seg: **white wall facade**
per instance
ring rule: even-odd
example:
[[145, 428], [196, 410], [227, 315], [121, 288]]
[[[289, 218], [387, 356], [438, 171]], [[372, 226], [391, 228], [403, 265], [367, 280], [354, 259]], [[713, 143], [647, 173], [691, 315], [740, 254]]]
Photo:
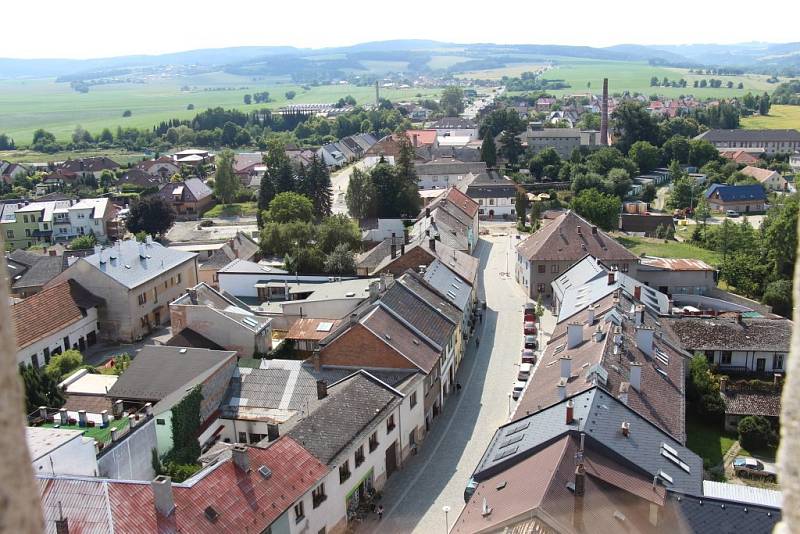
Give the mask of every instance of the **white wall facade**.
[[422, 190], [437, 189], [446, 189], [451, 186], [455, 186], [462, 190], [468, 186], [477, 177], [470, 172], [458, 174], [422, 174], [418, 175], [418, 189]]
[[504, 217], [511, 218], [515, 217], [515, 198], [508, 198], [503, 197], [499, 198], [479, 198], [475, 199], [479, 205], [478, 215], [482, 217], [489, 217], [491, 211], [494, 217]]
[[[187, 327], [202, 335], [226, 349], [236, 351], [238, 357], [252, 357], [254, 353], [265, 353], [272, 349], [272, 330], [269, 324], [270, 320], [259, 316], [233, 313], [227, 314], [219, 310], [203, 305], [185, 305], [172, 303], [169, 308], [173, 333], [177, 333]], [[265, 326], [256, 331], [241, 322], [244, 317], [248, 317], [260, 325]]]
[[53, 475], [98, 476], [98, 467], [95, 450], [94, 440], [79, 436], [52, 450], [48, 453], [32, 461], [34, 475]]
[[711, 361], [713, 357], [712, 363], [718, 365], [722, 372], [729, 367], [741, 367], [753, 372], [759, 371], [758, 366], [759, 360], [764, 360], [764, 373], [778, 372], [785, 373], [787, 364], [788, 353], [781, 351], [742, 351], [736, 350], [724, 351], [716, 350], [714, 351], [699, 351], [705, 353], [707, 360]]
[[[95, 332], [95, 337], [99, 337], [98, 330], [98, 315], [97, 308], [93, 307], [87, 310], [87, 315], [65, 328], [22, 349], [17, 351], [17, 364], [33, 365], [42, 368], [54, 353], [70, 349], [82, 338], [87, 347], [89, 334]], [[65, 346], [64, 337], [69, 337], [69, 345]], [[34, 362], [34, 354], [37, 362]]]
[[309, 276], [305, 275], [297, 277], [291, 274], [247, 273], [236, 273], [220, 271], [218, 274], [218, 278], [220, 290], [225, 291], [237, 297], [258, 297], [258, 292], [255, 283], [274, 282], [287, 280], [290, 285], [298, 280], [302, 283], [310, 283], [325, 282], [329, 281], [329, 277], [325, 276]]

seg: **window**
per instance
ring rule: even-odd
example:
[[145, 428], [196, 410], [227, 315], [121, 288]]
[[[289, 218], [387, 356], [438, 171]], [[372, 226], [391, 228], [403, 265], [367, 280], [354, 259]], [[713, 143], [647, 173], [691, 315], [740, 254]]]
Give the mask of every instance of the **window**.
[[543, 284], [537, 284], [537, 293], [544, 293], [545, 291], [545, 285]]
[[50, 361], [50, 351], [49, 347], [45, 347], [43, 351], [44, 359], [45, 364], [48, 364]]
[[297, 523], [304, 519], [304, 509], [303, 502], [299, 501], [294, 507], [295, 519]]
[[147, 301], [147, 297], [146, 293], [141, 293], [138, 297], [138, 301], [139, 305], [144, 305]]
[[6, 234], [8, 239], [14, 239], [14, 234], [13, 230], [7, 230]]
[[723, 365], [730, 365], [732, 360], [732, 351], [722, 351], [721, 354], [721, 359], [720, 363]]
[[156, 424], [158, 425], [162, 425], [162, 426], [166, 424], [165, 421], [165, 419], [157, 418], [156, 420]]
[[317, 508], [321, 503], [325, 501], [327, 497], [325, 493], [324, 483], [315, 488], [312, 492], [312, 498], [313, 508]]
[[31, 233], [30, 229], [25, 229], [25, 233], [26, 237], [31, 237]]
[[704, 351], [707, 363], [710, 364], [714, 364], [714, 351], [712, 350], [707, 350], [705, 351]]
[[245, 432], [238, 432], [238, 442], [241, 443], [248, 443], [247, 440], [247, 433]]
[[153, 300], [156, 304], [158, 301], [158, 297], [157, 288], [153, 288]]
[[490, 206], [494, 206], [495, 204], [495, 200], [494, 198], [490, 198], [489, 200], [489, 204]]
[[39, 367], [39, 363], [38, 356], [37, 354], [33, 354], [31, 357], [31, 364], [34, 368], [38, 369]]
[[339, 468], [339, 474], [340, 484], [343, 483], [350, 478], [351, 474], [349, 467], [349, 460], [345, 460], [345, 461]]
[[542, 274], [546, 273], [546, 265], [542, 264], [539, 264], [538, 267], [538, 273]]
[[412, 409], [416, 406], [417, 402], [417, 395], [416, 391], [412, 393], [410, 397], [410, 408], [412, 408]]
[[363, 444], [356, 449], [355, 454], [355, 466], [358, 467], [363, 463], [365, 458], [364, 455], [364, 449]]
[[378, 446], [379, 444], [377, 435], [377, 431], [369, 437], [369, 452], [373, 452]]
[[395, 427], [395, 421], [394, 414], [390, 414], [388, 418], [386, 423], [387, 433], [392, 431]]
[[772, 366], [773, 370], [782, 370], [783, 368], [784, 356], [783, 354], [776, 354], [774, 355], [773, 356], [773, 362]]
[[44, 230], [48, 230], [48, 224], [46, 223], [44, 223], [43, 228]]
[[621, 272], [626, 273], [629, 271], [629, 264], [625, 263], [621, 265]]
[[177, 276], [177, 284], [181, 284], [182, 277], [181, 273], [178, 273]]
[[69, 350], [70, 348], [70, 341], [69, 336], [65, 336], [63, 339], [64, 350]]
[[558, 273], [559, 271], [559, 266], [556, 264], [552, 264], [551, 267], [551, 273]]

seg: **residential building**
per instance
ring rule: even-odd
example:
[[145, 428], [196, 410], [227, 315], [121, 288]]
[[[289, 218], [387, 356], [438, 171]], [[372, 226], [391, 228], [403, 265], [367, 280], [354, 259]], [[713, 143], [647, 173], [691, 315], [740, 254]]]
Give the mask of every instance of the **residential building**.
[[159, 194], [163, 199], [173, 207], [179, 219], [198, 219], [202, 213], [211, 207], [214, 203], [213, 192], [207, 185], [197, 178], [191, 178], [182, 182], [170, 182], [161, 187]]
[[89, 477], [98, 476], [98, 468], [94, 440], [83, 436], [83, 430], [46, 427], [30, 427], [25, 428], [27, 446], [30, 454], [34, 473], [38, 475], [48, 475], [52, 476], [69, 475]]
[[371, 243], [373, 246], [378, 243], [397, 235], [398, 241], [405, 241], [402, 236], [405, 236], [406, 229], [403, 219], [383, 219], [369, 218], [359, 220], [359, 227], [362, 233], [362, 245]]
[[795, 170], [800, 170], [800, 152], [796, 152], [790, 156], [789, 161], [790, 166]]
[[544, 128], [539, 125], [529, 125], [527, 130], [520, 137], [524, 144], [527, 144], [528, 150], [535, 154], [547, 148], [553, 148], [563, 158], [569, 158], [574, 150], [582, 146], [600, 146], [600, 140], [599, 131], [583, 131], [577, 128]]
[[155, 420], [158, 450], [162, 456], [173, 448], [172, 423], [172, 409], [198, 387], [202, 396], [199, 409], [202, 432], [197, 438], [201, 448], [217, 440], [219, 424], [212, 425], [217, 418], [219, 409], [236, 368], [236, 352], [202, 349], [148, 345], [141, 348], [129, 366], [109, 390], [107, 396], [115, 401], [121, 401], [126, 408], [152, 402]]
[[300, 318], [293, 322], [284, 338], [287, 342], [291, 342], [295, 352], [306, 356], [310, 356], [314, 350], [319, 349], [319, 341], [327, 337], [330, 332], [340, 324], [340, 320], [333, 320], [322, 318]]
[[663, 231], [674, 233], [675, 229], [674, 218], [670, 215], [664, 215], [648, 213], [641, 214], [621, 213], [619, 216], [619, 221], [618, 226], [619, 230], [631, 235], [638, 235], [648, 237], [655, 237], [659, 228]]
[[781, 398], [783, 390], [783, 384], [776, 373], [773, 384], [755, 381], [751, 382], [746, 380], [731, 381], [728, 376], [721, 376], [719, 382], [721, 395], [725, 403], [725, 417], [724, 424], [727, 432], [738, 433], [738, 423], [742, 418], [750, 416], [758, 416], [766, 418], [777, 427], [781, 413]]
[[[83, 257], [92, 253], [92, 249], [63, 250], [62, 254], [57, 256], [58, 250], [53, 246], [43, 254], [31, 254], [37, 258], [23, 273], [14, 279], [11, 289], [13, 295], [22, 298], [26, 298], [37, 293], [54, 278], [80, 257]], [[24, 251], [18, 249], [11, 254], [16, 257], [16, 253]]]
[[174, 175], [180, 171], [180, 166], [173, 158], [167, 155], [165, 155], [153, 160], [147, 160], [138, 164], [136, 168], [141, 170], [154, 177], [157, 177], [161, 182], [169, 180]]
[[467, 163], [476, 163], [481, 162], [480, 148], [471, 144], [466, 146], [439, 146], [435, 147], [432, 145], [423, 146], [415, 148], [416, 161], [421, 162], [433, 162], [437, 161], [442, 162], [449, 161]]
[[50, 360], [51, 356], [73, 348], [83, 352], [97, 342], [99, 326], [98, 321], [98, 308], [102, 305], [103, 301], [82, 287], [77, 281], [69, 279], [52, 286], [11, 306], [11, 311], [17, 342], [17, 363], [21, 365], [31, 365], [37, 368], [45, 366]]
[[711, 209], [717, 211], [723, 211], [732, 210], [740, 213], [761, 212], [765, 211], [766, 207], [766, 194], [764, 188], [761, 184], [749, 185], [732, 185], [714, 184], [708, 188], [704, 194], [708, 202]]
[[703, 353], [710, 364], [716, 366], [722, 373], [750, 373], [771, 375], [776, 372], [785, 373], [793, 326], [791, 321], [784, 319], [773, 319], [762, 317], [745, 317], [739, 312], [732, 317], [694, 317], [672, 318], [663, 320], [666, 334], [689, 354]]
[[68, 159], [57, 166], [57, 170], [74, 173], [82, 177], [87, 177], [91, 176], [98, 180], [104, 171], [114, 171], [120, 168], [119, 164], [107, 157], [103, 156], [91, 157], [74, 160]]
[[263, 177], [266, 171], [266, 165], [263, 161], [263, 153], [259, 152], [253, 152], [251, 153], [235, 153], [234, 158], [233, 167], [234, 173], [239, 179], [242, 187], [250, 187], [253, 182], [260, 183], [261, 177]]
[[744, 149], [734, 149], [732, 150], [719, 150], [720, 156], [733, 161], [739, 164], [752, 165], [759, 162], [759, 154], [763, 153], [763, 149], [756, 149], [752, 151]]
[[13, 184], [16, 179], [28, 176], [30, 173], [29, 169], [23, 165], [3, 160], [0, 160], [0, 179], [7, 184]]
[[73, 279], [90, 292], [104, 300], [105, 304], [101, 306], [98, 320], [101, 336], [113, 340], [131, 342], [141, 338], [168, 321], [169, 314], [167, 304], [182, 295], [186, 287], [191, 287], [197, 284], [196, 254], [166, 248], [148, 237], [147, 243], [139, 243], [134, 239], [116, 242], [114, 246], [104, 248], [97, 245], [93, 254], [77, 260], [49, 283], [48, 287], [64, 280]]
[[456, 117], [444, 117], [433, 123], [430, 128], [436, 130], [437, 139], [437, 143], [442, 146], [464, 146], [478, 139], [478, 126], [474, 121], [468, 118]]
[[528, 295], [535, 300], [539, 298], [548, 299], [552, 296], [551, 283], [574, 264], [589, 253], [610, 268], [616, 267], [621, 273], [625, 273], [635, 278], [639, 259], [609, 235], [570, 210], [562, 213], [517, 246], [517, 259], [515, 269], [515, 280], [525, 288]]
[[439, 160], [426, 163], [419, 163], [415, 164], [415, 169], [418, 179], [418, 186], [420, 190], [439, 189], [446, 189], [452, 186], [458, 187], [463, 192], [468, 187], [477, 176], [486, 172], [486, 164], [482, 162], [472, 163], [465, 163], [453, 161], [443, 161]]
[[768, 169], [764, 169], [748, 165], [739, 171], [740, 172], [745, 175], [753, 178], [763, 185], [766, 190], [771, 191], [786, 191], [788, 188], [788, 181], [782, 176], [780, 172]]
[[106, 197], [97, 199], [69, 200], [8, 204], [4, 204], [0, 225], [4, 231], [5, 242], [15, 248], [26, 248], [38, 243], [52, 243], [68, 241], [82, 235], [94, 235], [101, 244], [108, 240], [108, 224], [116, 217], [117, 209]]
[[647, 256], [642, 256], [636, 274], [636, 279], [655, 289], [670, 296], [684, 294], [703, 295], [715, 288], [718, 274], [717, 269], [701, 260], [690, 259], [663, 258]]
[[337, 168], [342, 166], [348, 163], [348, 159], [341, 146], [337, 143], [329, 143], [322, 146], [317, 152], [317, 157], [321, 159], [328, 167]]
[[128, 170], [117, 180], [116, 184], [121, 190], [125, 191], [130, 189], [143, 191], [144, 190], [157, 190], [165, 180], [159, 173], [152, 174], [140, 168], [136, 167]]
[[321, 283], [329, 281], [329, 277], [320, 275], [294, 275], [283, 269], [276, 266], [263, 263], [257, 263], [237, 258], [232, 261], [217, 271], [217, 278], [220, 289], [252, 304], [258, 304], [269, 301], [281, 301], [289, 299], [287, 287], [289, 283]]
[[334, 509], [333, 499], [327, 499], [326, 486], [321, 483], [330, 470], [298, 443], [286, 436], [265, 447], [234, 447], [215, 457], [211, 465], [184, 482], [174, 484], [168, 476], [157, 476], [150, 484], [132, 481], [92, 478], [39, 476], [37, 479], [46, 531], [55, 533], [57, 524], [71, 532], [156, 532], [168, 525], [176, 531], [203, 534], [216, 534], [222, 532], [245, 532], [299, 534], [303, 532], [336, 531], [332, 519], [344, 516], [344, 503], [338, 500], [336, 514], [318, 505], [326, 502]]
[[447, 192], [434, 200], [421, 212], [417, 220], [410, 229], [409, 234], [412, 241], [434, 239], [443, 243], [448, 247], [471, 254], [477, 244], [479, 233], [479, 216], [480, 204], [453, 186]]
[[[350, 313], [365, 301], [374, 298], [386, 288], [386, 280], [377, 278], [343, 279], [336, 278], [331, 281], [319, 283], [300, 283], [278, 284], [282, 289], [288, 292], [285, 299], [281, 302], [276, 303], [280, 314], [272, 317], [275, 324], [280, 325], [282, 329], [288, 329], [295, 321], [306, 317], [330, 320], [336, 320], [349, 317]], [[276, 305], [262, 305], [259, 311], [273, 312]]]
[[516, 216], [515, 209], [516, 193], [521, 190], [518, 185], [506, 176], [502, 176], [496, 170], [490, 170], [481, 174], [468, 186], [466, 193], [469, 197], [478, 203], [479, 207], [478, 211], [479, 217], [489, 219], [500, 218], [513, 220]]
[[198, 149], [186, 149], [172, 155], [174, 162], [178, 165], [186, 165], [194, 167], [213, 163], [215, 157], [206, 150]]
[[272, 348], [272, 328], [270, 319], [253, 313], [247, 305], [229, 295], [224, 294], [202, 282], [186, 290], [186, 294], [169, 303], [172, 332], [178, 333], [187, 328], [226, 350], [235, 351], [238, 357], [249, 357], [267, 354]]
[[432, 237], [427, 239], [421, 239], [408, 245], [392, 246], [388, 240], [378, 245], [366, 256], [360, 256], [357, 265], [357, 273], [367, 272], [371, 276], [376, 276], [382, 274], [391, 274], [397, 278], [409, 269], [419, 270], [421, 266], [428, 266], [437, 259], [444, 263], [461, 278], [471, 285], [476, 284], [479, 260], [471, 255], [453, 248]]
[[218, 289], [218, 271], [236, 259], [254, 262], [259, 261], [261, 256], [258, 244], [244, 232], [238, 231], [236, 235], [224, 243], [210, 244], [176, 245], [171, 247], [180, 250], [198, 253], [198, 280]]
[[713, 129], [702, 133], [695, 137], [709, 142], [719, 149], [763, 149], [764, 153], [771, 155], [782, 153], [792, 153], [800, 150], [800, 132], [794, 129]]

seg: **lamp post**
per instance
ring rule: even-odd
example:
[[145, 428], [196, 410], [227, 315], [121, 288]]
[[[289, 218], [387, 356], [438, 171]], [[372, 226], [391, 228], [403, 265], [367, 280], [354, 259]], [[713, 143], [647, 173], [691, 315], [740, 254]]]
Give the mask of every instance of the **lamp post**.
[[450, 510], [450, 506], [449, 505], [445, 505], [442, 509], [445, 515], [446, 530], [446, 534], [449, 533], [449, 520], [448, 515]]
[[510, 418], [511, 412], [512, 398], [512, 394], [510, 393], [508, 393], [508, 414], [507, 414]]

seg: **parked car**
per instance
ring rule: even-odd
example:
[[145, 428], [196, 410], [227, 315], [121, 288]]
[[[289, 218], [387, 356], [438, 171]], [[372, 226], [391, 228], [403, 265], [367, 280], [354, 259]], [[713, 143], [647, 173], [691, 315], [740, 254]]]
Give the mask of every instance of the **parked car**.
[[726, 210], [725, 214], [726, 214], [727, 217], [734, 218], [739, 217], [739, 213], [737, 211], [733, 210]]
[[536, 364], [536, 356], [534, 350], [530, 349], [523, 349], [521, 356], [521, 364]]
[[514, 385], [512, 392], [512, 398], [517, 401], [520, 397], [525, 387], [526, 383], [527, 382], [521, 381], [517, 381]]
[[529, 349], [536, 350], [538, 347], [538, 343], [535, 336], [531, 335], [526, 335], [524, 339], [524, 347], [525, 349]]
[[524, 363], [520, 365], [517, 378], [520, 381], [526, 381], [529, 379], [533, 369], [533, 365], [529, 363]]
[[777, 482], [777, 470], [775, 466], [771, 464], [766, 464], [752, 457], [744, 457], [740, 456], [735, 458], [733, 463], [734, 471], [737, 476], [746, 476], [752, 478], [760, 478], [768, 481]]
[[536, 322], [536, 304], [532, 303], [526, 303], [524, 306], [524, 322]]
[[524, 324], [524, 334], [527, 335], [536, 335], [537, 331], [535, 323], [531, 321], [526, 321]]

